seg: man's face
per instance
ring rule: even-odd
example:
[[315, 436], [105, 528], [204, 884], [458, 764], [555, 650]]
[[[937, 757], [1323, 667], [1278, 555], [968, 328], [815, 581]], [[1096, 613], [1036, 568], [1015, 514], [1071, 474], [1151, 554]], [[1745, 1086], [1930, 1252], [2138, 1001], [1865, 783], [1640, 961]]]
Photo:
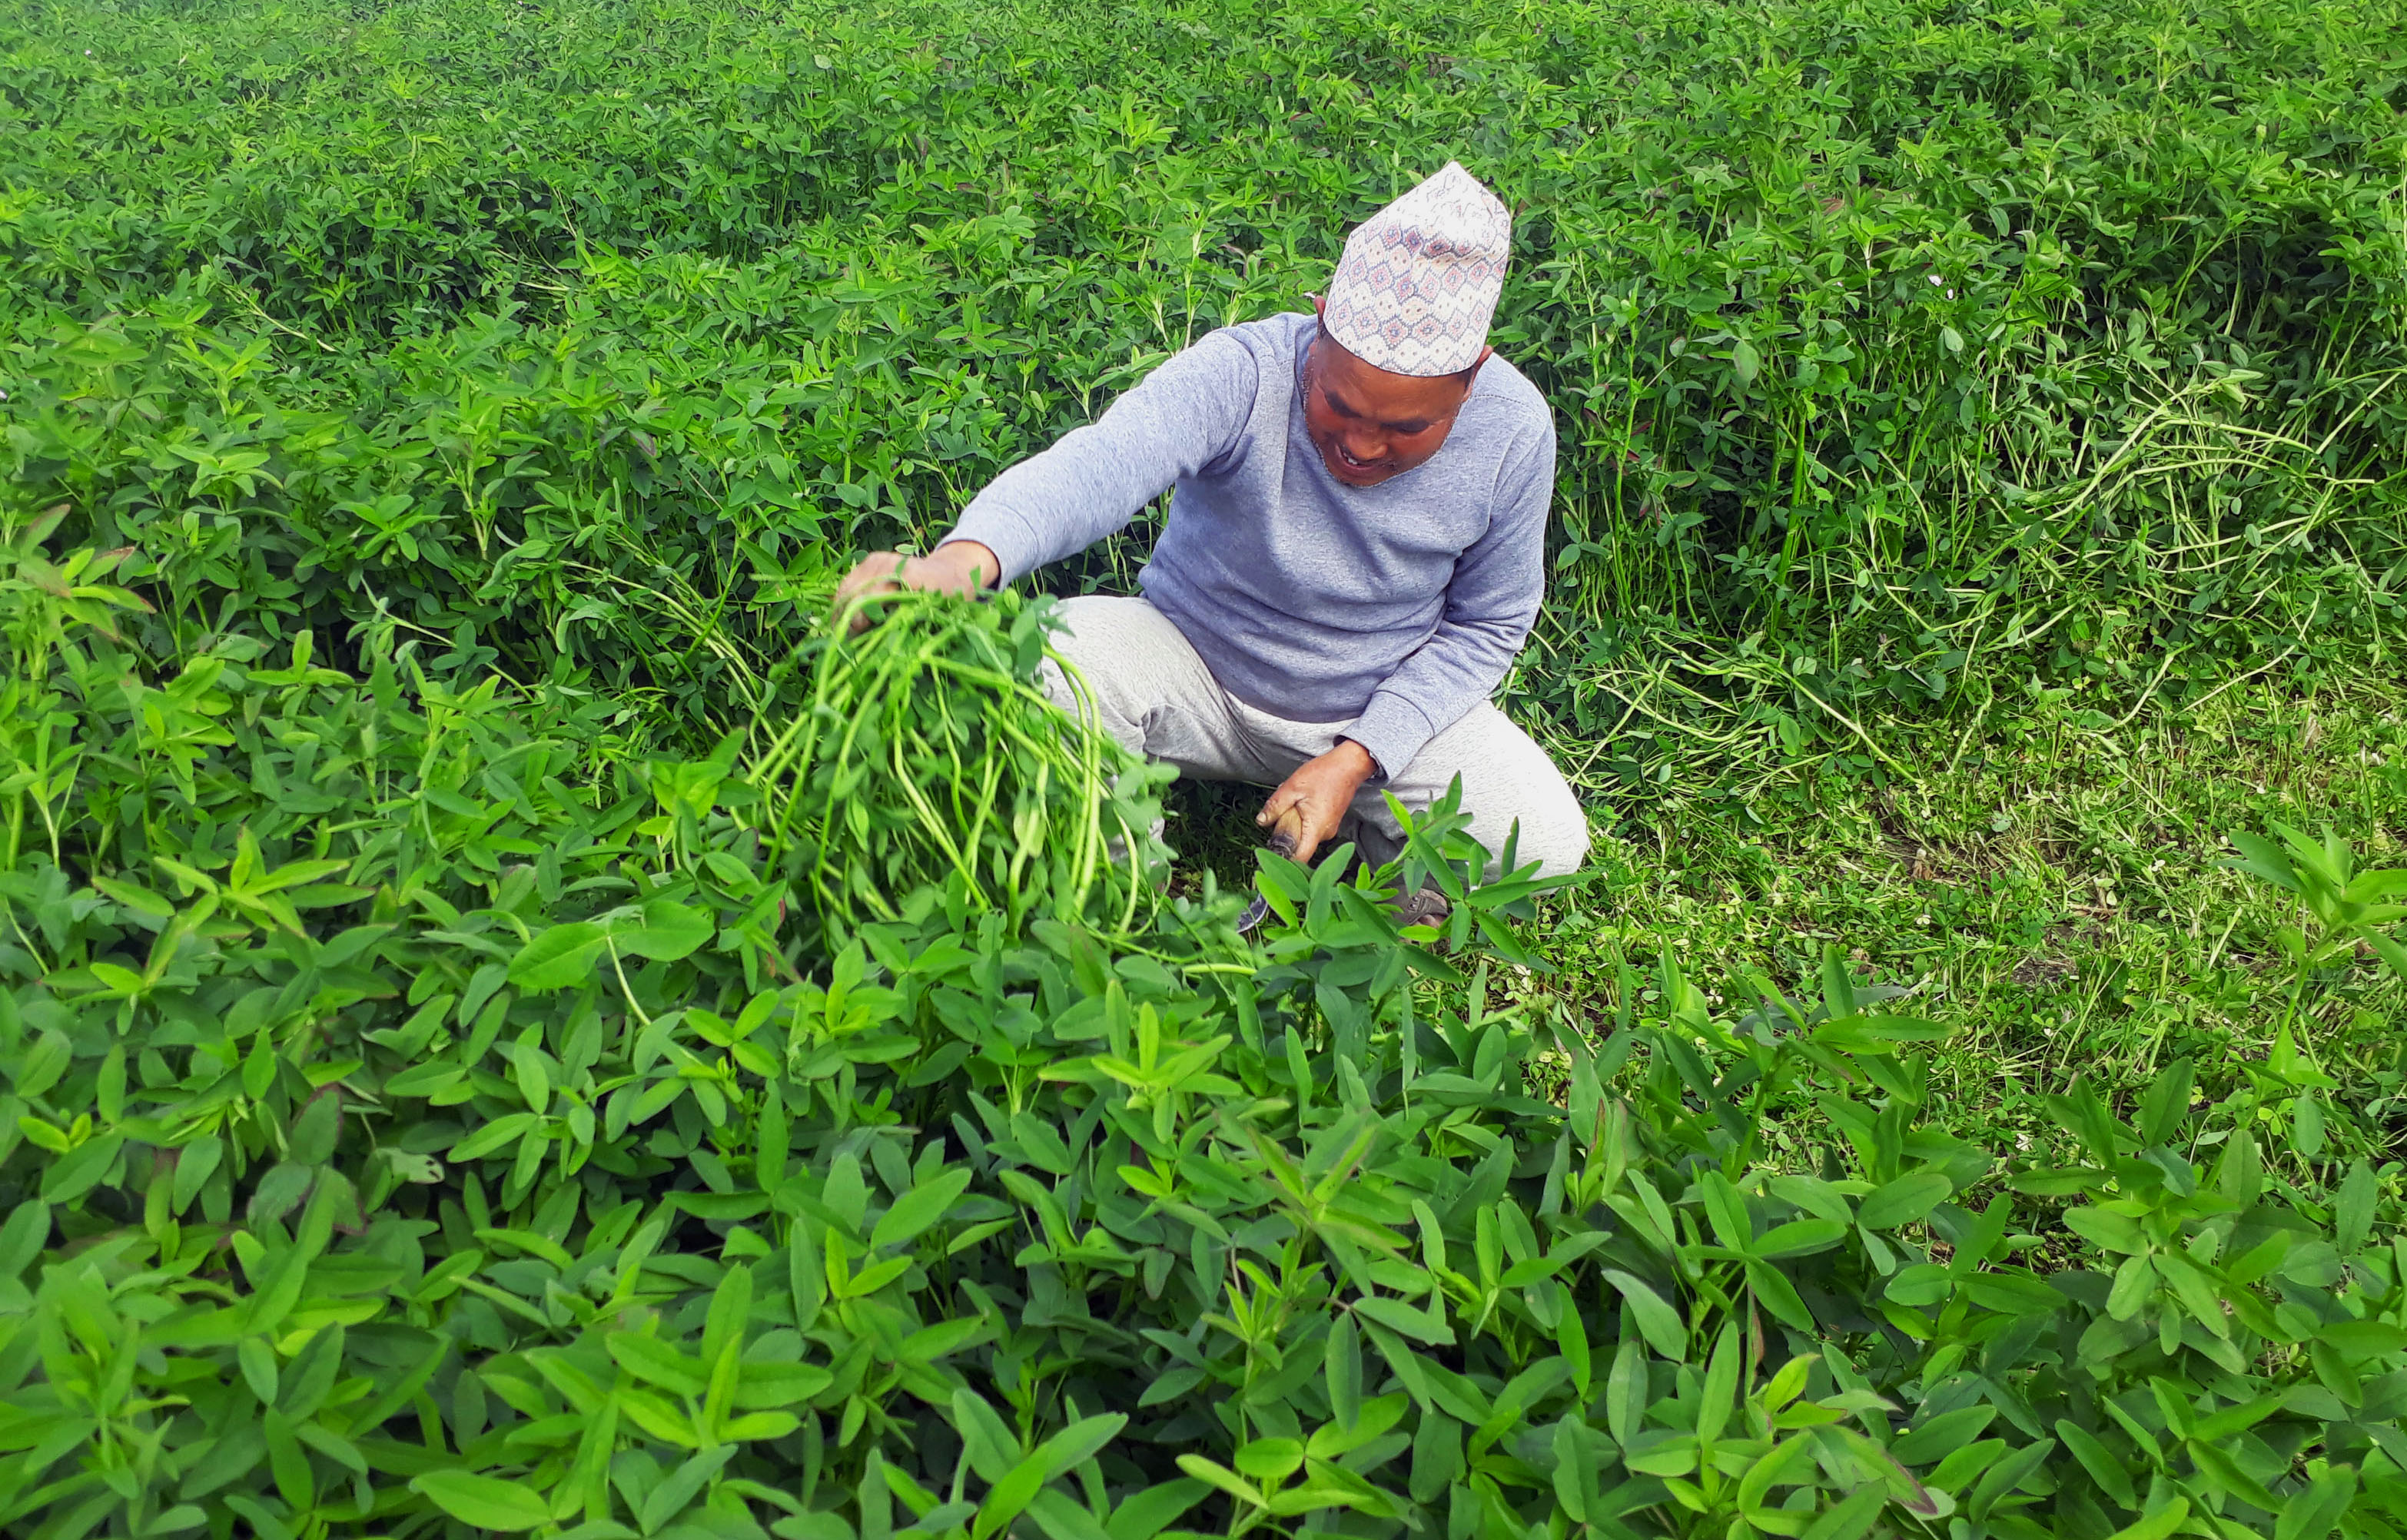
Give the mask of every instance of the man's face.
[[1304, 369], [1304, 413], [1308, 434], [1332, 476], [1350, 487], [1371, 487], [1424, 463], [1441, 449], [1469, 392], [1477, 365], [1460, 375], [1424, 378], [1398, 375], [1373, 367], [1322, 333], [1313, 341]]

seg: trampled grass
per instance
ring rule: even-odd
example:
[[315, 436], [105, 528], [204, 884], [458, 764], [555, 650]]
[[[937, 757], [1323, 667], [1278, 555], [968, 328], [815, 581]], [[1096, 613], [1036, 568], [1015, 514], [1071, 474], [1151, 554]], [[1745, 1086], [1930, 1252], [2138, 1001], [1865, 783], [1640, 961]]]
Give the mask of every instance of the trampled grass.
[[[2229, 833], [2262, 832], [2272, 820], [2343, 834], [2375, 865], [2400, 865], [2407, 812], [2401, 703], [2395, 679], [2369, 673], [2312, 694], [2257, 681], [2238, 686], [2196, 713], [2096, 733], [2072, 727], [2061, 713], [2007, 739], [1931, 732], [1893, 740], [1919, 774], [1877, 791], [1850, 786], [1757, 831], [1737, 831], [1712, 814], [1636, 820], [1601, 841], [1602, 872], [1547, 944], [1572, 999], [1604, 983], [1625, 960], [1646, 969], [1668, 946], [1727, 991], [1740, 967], [1788, 984], [1812, 976], [1825, 944], [1840, 944], [1872, 980], [1910, 989], [1915, 1009], [1963, 1030], [1934, 1060], [1933, 1077], [1959, 1124], [2018, 1145], [2061, 1137], [2036, 1100], [2089, 1075], [2134, 1094], [2172, 1057], [2196, 1058], [2203, 1097], [2244, 1089], [2243, 1062], [2266, 1058], [2290, 977], [2273, 933], [2298, 920], [2295, 901], [2230, 868]], [[2372, 959], [2320, 1004], [2312, 1031], [2329, 1067], [2348, 1076], [2347, 1104], [2370, 1110], [2357, 1136], [2322, 1151], [2327, 1158], [2391, 1149], [2404, 991]]]

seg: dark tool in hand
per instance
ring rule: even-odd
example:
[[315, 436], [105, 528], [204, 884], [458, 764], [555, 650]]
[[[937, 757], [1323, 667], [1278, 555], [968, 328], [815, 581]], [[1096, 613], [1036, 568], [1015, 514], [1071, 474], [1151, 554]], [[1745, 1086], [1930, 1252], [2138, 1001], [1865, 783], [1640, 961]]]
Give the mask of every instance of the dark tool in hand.
[[[1303, 830], [1301, 808], [1291, 807], [1278, 819], [1267, 842], [1268, 848], [1277, 854], [1292, 858], [1299, 846]], [[1258, 892], [1238, 920], [1236, 928], [1239, 934], [1248, 934], [1259, 927], [1269, 912], [1267, 898]]]

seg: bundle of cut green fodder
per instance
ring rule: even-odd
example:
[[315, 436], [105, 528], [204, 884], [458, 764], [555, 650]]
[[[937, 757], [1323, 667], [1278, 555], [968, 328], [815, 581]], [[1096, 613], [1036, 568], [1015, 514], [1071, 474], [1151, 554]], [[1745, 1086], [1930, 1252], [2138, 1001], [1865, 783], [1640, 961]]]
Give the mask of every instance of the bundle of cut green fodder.
[[[748, 773], [764, 798], [759, 822], [765, 846], [788, 878], [815, 900], [811, 922], [833, 936], [864, 922], [898, 918], [908, 894], [937, 891], [951, 907], [1002, 912], [1013, 925], [1047, 917], [1124, 936], [1139, 927], [1158, 897], [1168, 852], [1160, 841], [1160, 788], [1171, 773], [1147, 766], [1098, 727], [1077, 677], [1046, 648], [1056, 606], [1008, 592], [986, 603], [904, 591], [872, 597], [847, 613], [873, 622], [854, 633], [832, 624], [801, 644], [788, 662], [801, 703], [790, 720], [763, 734]], [[1067, 681], [1077, 708], [1062, 711], [1046, 689], [1048, 658]]]

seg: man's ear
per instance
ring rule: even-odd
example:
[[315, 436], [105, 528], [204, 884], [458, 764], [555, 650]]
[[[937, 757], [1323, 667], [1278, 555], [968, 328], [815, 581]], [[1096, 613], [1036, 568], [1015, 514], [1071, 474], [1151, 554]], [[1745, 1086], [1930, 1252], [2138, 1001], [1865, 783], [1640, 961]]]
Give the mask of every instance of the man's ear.
[[1305, 296], [1312, 304], [1316, 316], [1325, 321], [1326, 296], [1317, 293], [1310, 293]]
[[1481, 367], [1493, 356], [1494, 349], [1485, 345], [1472, 364], [1453, 376], [1461, 382], [1466, 397], [1474, 383], [1476, 376]]

